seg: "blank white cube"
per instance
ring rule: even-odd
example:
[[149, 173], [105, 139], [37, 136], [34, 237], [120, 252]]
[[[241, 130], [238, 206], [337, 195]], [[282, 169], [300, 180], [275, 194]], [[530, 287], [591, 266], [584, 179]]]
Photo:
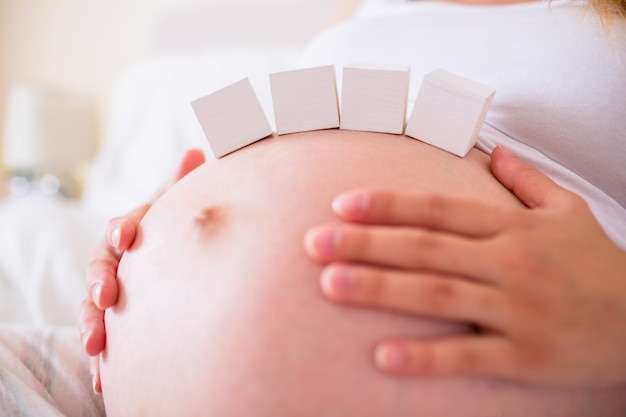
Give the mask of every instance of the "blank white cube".
[[383, 133], [402, 134], [405, 126], [406, 112], [410, 73], [410, 66], [353, 66], [344, 67], [342, 86], [341, 111], [341, 129], [377, 132]]
[[273, 134], [272, 129], [248, 78], [240, 81], [192, 102], [192, 107], [197, 117], [214, 154], [218, 158], [230, 153]]
[[314, 68], [303, 69], [270, 74], [270, 82], [276, 125], [276, 130], [279, 135], [297, 132], [335, 128], [339, 128], [339, 114], [335, 73], [334, 65]]
[[430, 144], [462, 157], [466, 155], [476, 142], [479, 131], [484, 121], [495, 94], [495, 89], [460, 76], [441, 70], [436, 70], [425, 76], [416, 100], [414, 108], [406, 128], [406, 135]]

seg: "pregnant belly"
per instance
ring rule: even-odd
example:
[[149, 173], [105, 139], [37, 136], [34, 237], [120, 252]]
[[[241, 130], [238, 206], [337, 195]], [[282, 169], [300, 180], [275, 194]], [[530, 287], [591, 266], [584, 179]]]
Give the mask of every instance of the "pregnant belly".
[[118, 305], [106, 314], [107, 349], [102, 358], [102, 379], [107, 416], [318, 416], [402, 417], [617, 416], [625, 409], [624, 391], [558, 391], [519, 386], [501, 381], [475, 378], [401, 379], [379, 374], [372, 366], [373, 345], [384, 338], [402, 336], [422, 338], [467, 331], [461, 325], [353, 308], [342, 308], [324, 300], [317, 287], [321, 267], [305, 256], [302, 242], [305, 231], [313, 225], [333, 220], [329, 202], [337, 193], [361, 186], [444, 193], [507, 205], [519, 204], [489, 173], [487, 156], [475, 150], [462, 159], [402, 136], [332, 130], [268, 138], [218, 161], [211, 161], [194, 171], [165, 194], [146, 215], [134, 247], [124, 256], [119, 269], [121, 292]]

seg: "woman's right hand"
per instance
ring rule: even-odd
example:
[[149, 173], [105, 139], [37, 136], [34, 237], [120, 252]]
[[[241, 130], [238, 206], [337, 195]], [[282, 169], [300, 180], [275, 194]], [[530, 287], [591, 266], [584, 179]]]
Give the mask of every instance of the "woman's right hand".
[[111, 220], [106, 229], [105, 238], [96, 251], [89, 264], [86, 276], [86, 284], [88, 295], [81, 305], [79, 324], [81, 340], [84, 350], [90, 357], [90, 370], [92, 377], [92, 384], [95, 392], [101, 392], [99, 361], [99, 355], [104, 349], [106, 345], [106, 333], [104, 319], [104, 310], [115, 305], [117, 301], [119, 290], [117, 279], [117, 269], [122, 255], [134, 242], [138, 225], [152, 204], [162, 193], [187, 174], [206, 161], [203, 152], [199, 150], [189, 150], [184, 156], [172, 180], [166, 183], [149, 203], [145, 204], [122, 217], [117, 217]]

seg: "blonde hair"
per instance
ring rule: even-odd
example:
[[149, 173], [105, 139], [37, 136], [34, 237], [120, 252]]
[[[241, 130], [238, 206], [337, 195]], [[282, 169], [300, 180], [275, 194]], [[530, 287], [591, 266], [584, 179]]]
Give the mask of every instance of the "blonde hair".
[[626, 20], [626, 0], [589, 0], [588, 6], [593, 9], [602, 19], [608, 22], [612, 22], [615, 19], [622, 19]]

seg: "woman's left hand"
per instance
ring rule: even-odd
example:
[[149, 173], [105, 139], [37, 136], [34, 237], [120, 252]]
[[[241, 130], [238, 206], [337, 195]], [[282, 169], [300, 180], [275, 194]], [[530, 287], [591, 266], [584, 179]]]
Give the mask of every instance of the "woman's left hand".
[[124, 252], [130, 248], [134, 241], [140, 222], [155, 200], [164, 192], [190, 172], [205, 162], [205, 155], [201, 150], [193, 149], [185, 153], [172, 179], [162, 186], [154, 196], [152, 200], [122, 217], [116, 217], [109, 222], [104, 239], [95, 252], [86, 271], [86, 285], [88, 293], [80, 308], [79, 329], [84, 350], [89, 356], [89, 367], [92, 378], [93, 392], [101, 392], [100, 369], [100, 354], [104, 351], [106, 343], [105, 314], [104, 310], [113, 307], [117, 302], [119, 291], [117, 276], [118, 265]]
[[374, 358], [380, 370], [397, 374], [423, 376], [471, 374], [502, 378], [518, 382], [554, 386], [607, 386], [626, 383], [626, 254], [608, 238], [582, 199], [559, 186], [503, 149], [497, 148], [492, 155], [492, 170], [497, 179], [528, 207], [510, 208], [434, 195], [365, 190], [343, 194], [333, 201], [333, 209], [344, 222], [316, 227], [307, 234], [304, 246], [311, 257], [325, 264], [321, 279], [322, 292], [334, 302], [378, 308], [434, 318], [474, 324], [479, 332], [426, 340], [389, 340], [378, 344]]

